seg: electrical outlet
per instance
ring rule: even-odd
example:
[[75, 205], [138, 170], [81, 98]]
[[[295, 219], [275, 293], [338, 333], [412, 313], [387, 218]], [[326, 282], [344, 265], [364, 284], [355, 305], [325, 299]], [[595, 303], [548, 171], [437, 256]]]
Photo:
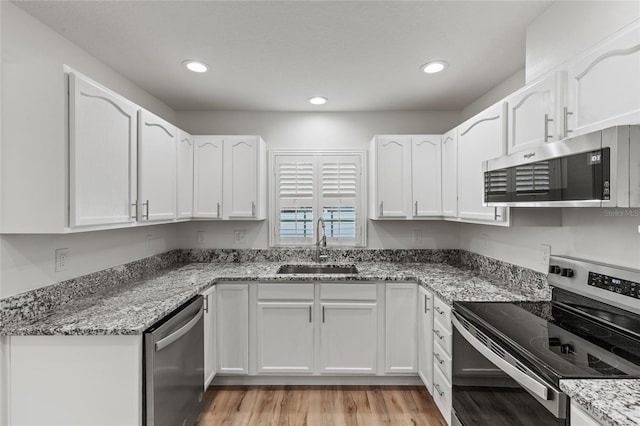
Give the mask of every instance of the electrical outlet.
[[55, 272], [66, 271], [68, 268], [68, 262], [69, 248], [61, 248], [55, 250]]
[[482, 246], [484, 250], [489, 250], [490, 246], [489, 234], [481, 234]]
[[197, 241], [199, 244], [203, 244], [205, 241], [205, 232], [203, 231], [198, 231], [197, 234]]
[[539, 249], [539, 253], [540, 257], [539, 256], [540, 262], [541, 264], [548, 265], [550, 256], [551, 246], [549, 245], [541, 244]]
[[152, 242], [152, 235], [147, 235], [145, 236], [146, 250], [151, 250]]
[[412, 239], [414, 244], [415, 243], [421, 243], [422, 241], [422, 231], [420, 230], [413, 230]]
[[246, 243], [246, 230], [234, 230], [234, 241], [237, 245], [238, 244]]

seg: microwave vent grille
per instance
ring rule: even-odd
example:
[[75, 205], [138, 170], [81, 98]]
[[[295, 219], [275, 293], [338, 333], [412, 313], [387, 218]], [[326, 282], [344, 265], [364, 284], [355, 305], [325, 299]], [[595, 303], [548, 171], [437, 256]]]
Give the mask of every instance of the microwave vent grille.
[[515, 167], [515, 192], [518, 194], [533, 194], [543, 192], [548, 192], [550, 189], [550, 173], [549, 160], [540, 162], [523, 165]]
[[492, 194], [507, 194], [507, 169], [502, 169], [493, 171], [485, 172], [485, 193]]

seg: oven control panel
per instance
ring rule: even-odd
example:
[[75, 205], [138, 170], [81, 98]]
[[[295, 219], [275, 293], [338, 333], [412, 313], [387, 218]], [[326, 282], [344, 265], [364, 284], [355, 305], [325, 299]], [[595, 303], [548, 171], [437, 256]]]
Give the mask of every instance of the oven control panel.
[[588, 281], [588, 285], [596, 287], [623, 295], [640, 299], [640, 283], [626, 280], [594, 272], [589, 272]]

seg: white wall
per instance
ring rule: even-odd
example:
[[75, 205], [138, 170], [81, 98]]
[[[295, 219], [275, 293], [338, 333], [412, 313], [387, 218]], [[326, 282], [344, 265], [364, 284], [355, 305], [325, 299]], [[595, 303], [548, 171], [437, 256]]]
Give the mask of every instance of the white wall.
[[512, 93], [523, 87], [525, 83], [525, 69], [522, 68], [470, 104], [461, 111], [461, 122], [462, 122], [470, 118]]
[[[161, 226], [152, 226], [139, 229], [95, 232], [71, 235], [0, 235], [0, 297], [5, 297], [60, 281], [173, 249], [175, 245], [175, 228]], [[55, 69], [62, 70], [62, 64], [67, 64], [109, 87], [147, 109], [171, 121], [175, 119], [174, 111], [154, 97], [136, 86], [92, 56], [33, 18], [11, 3], [3, 1], [0, 5], [1, 51], [3, 64], [16, 63], [55, 65]], [[54, 269], [54, 249], [69, 248], [70, 257], [67, 271], [56, 273]], [[146, 249], [145, 235], [152, 235], [152, 245], [150, 250]]]
[[[461, 224], [460, 248], [546, 273], [546, 265], [540, 262], [540, 244], [550, 245], [552, 254], [565, 255], [634, 268], [640, 268], [640, 209], [564, 208], [562, 212], [562, 226], [545, 226], [501, 228], [490, 226]], [[488, 240], [488, 248], [484, 245]]]
[[640, 2], [636, 0], [632, 1], [627, 1], [607, 0], [609, 1], [556, 1], [528, 27], [526, 39], [526, 81], [530, 82], [559, 66], [566, 61], [574, 57], [608, 36], [632, 22], [640, 18]]

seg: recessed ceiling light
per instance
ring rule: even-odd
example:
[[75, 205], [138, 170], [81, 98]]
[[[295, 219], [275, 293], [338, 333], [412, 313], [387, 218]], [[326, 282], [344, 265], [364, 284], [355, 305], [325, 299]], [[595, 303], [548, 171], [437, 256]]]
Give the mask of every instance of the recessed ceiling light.
[[321, 105], [325, 104], [328, 100], [327, 98], [323, 97], [313, 97], [309, 99], [309, 102], [314, 105]]
[[208, 70], [208, 66], [204, 63], [199, 61], [193, 60], [185, 60], [187, 61], [183, 61], [183, 65], [188, 69], [193, 72], [199, 73], [203, 73], [207, 71]]
[[421, 70], [425, 73], [430, 74], [437, 73], [443, 70], [448, 67], [448, 63], [444, 61], [433, 61], [425, 64], [420, 67]]

